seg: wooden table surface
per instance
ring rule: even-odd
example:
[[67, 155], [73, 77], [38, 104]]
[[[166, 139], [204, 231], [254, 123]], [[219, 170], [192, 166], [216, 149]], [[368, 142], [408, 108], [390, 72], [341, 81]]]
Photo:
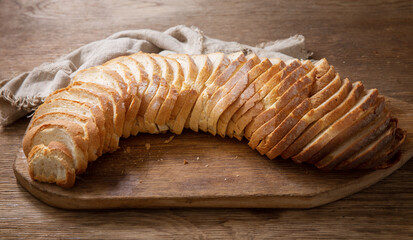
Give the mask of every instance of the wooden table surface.
[[[342, 76], [363, 81], [368, 88], [378, 88], [381, 93], [413, 104], [413, 1], [363, 1], [346, 3], [339, 1], [227, 1], [186, 0], [170, 1], [102, 1], [0, 0], [0, 80], [8, 79], [43, 63], [54, 59], [89, 42], [100, 39], [120, 30], [149, 28], [157, 30], [164, 30], [177, 24], [194, 25], [200, 27], [208, 36], [252, 45], [297, 34], [305, 35], [307, 48], [314, 52], [314, 58], [326, 57]], [[223, 239], [299, 238], [406, 239], [413, 236], [413, 161], [409, 162], [389, 177], [367, 189], [344, 199], [315, 209], [305, 210], [249, 209], [166, 209], [87, 211], [68, 211], [50, 207], [35, 199], [17, 183], [12, 170], [13, 163], [28, 120], [22, 119], [16, 123], [0, 130], [0, 238], [70, 238], [151, 239], [155, 238], [198, 239], [218, 238]]]

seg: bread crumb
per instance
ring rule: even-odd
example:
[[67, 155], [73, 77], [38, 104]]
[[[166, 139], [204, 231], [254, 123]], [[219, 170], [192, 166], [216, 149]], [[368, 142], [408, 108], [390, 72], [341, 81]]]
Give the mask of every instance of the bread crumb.
[[225, 178], [224, 181], [227, 181], [227, 178]]
[[129, 153], [130, 153], [130, 149], [129, 145], [126, 149], [126, 152]]
[[151, 146], [151, 144], [149, 143], [145, 143], [146, 150], [149, 150]]
[[204, 166], [206, 167], [210, 166], [208, 165], [208, 164]]
[[184, 165], [188, 164], [187, 160], [184, 160]]
[[234, 158], [233, 156], [233, 159], [237, 159], [238, 157], [239, 156], [235, 156]]
[[237, 174], [236, 177], [237, 177], [241, 176]]
[[170, 136], [166, 141], [165, 139], [164, 143], [168, 144], [169, 143], [174, 139], [175, 135]]
[[200, 158], [201, 157], [197, 157], [196, 160], [199, 160]]

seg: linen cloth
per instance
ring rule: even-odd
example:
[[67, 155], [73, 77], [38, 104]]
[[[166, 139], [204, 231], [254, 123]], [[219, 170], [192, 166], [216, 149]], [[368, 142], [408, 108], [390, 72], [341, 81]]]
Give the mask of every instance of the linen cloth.
[[293, 58], [306, 59], [312, 54], [305, 49], [305, 38], [301, 34], [285, 39], [262, 43], [256, 46], [250, 46], [234, 42], [228, 42], [206, 36], [198, 27], [179, 25], [170, 28], [163, 32], [146, 29], [121, 31], [113, 34], [105, 39], [92, 42], [77, 49], [66, 55], [59, 58], [52, 62], [43, 64], [28, 72], [23, 73], [11, 79], [0, 82], [0, 126], [8, 125], [36, 109], [50, 93], [66, 86], [70, 83], [70, 79], [80, 70], [99, 65], [113, 58], [138, 52], [157, 53], [164, 55], [172, 53], [197, 54], [205, 54], [217, 52], [231, 53], [241, 51], [248, 53], [255, 52], [259, 57], [280, 58], [285, 61]]

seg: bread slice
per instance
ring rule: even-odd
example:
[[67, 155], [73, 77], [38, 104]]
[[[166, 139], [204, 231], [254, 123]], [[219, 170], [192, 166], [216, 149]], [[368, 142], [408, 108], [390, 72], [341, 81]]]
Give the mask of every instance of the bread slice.
[[233, 137], [235, 122], [231, 119], [233, 119], [235, 113], [265, 85], [269, 80], [286, 66], [284, 62], [279, 59], [273, 59], [274, 65], [272, 63], [269, 59], [264, 59], [260, 64], [254, 67], [256, 70], [252, 69], [252, 73], [259, 75], [256, 77], [252, 76], [252, 74], [248, 77], [253, 81], [249, 85], [240, 96], [223, 114], [220, 118], [218, 125], [218, 129], [222, 129], [226, 128], [226, 135], [232, 138]]
[[208, 79], [211, 74], [212, 70], [212, 64], [207, 55], [196, 55], [191, 57], [196, 67], [197, 71], [197, 75], [195, 80], [192, 84], [191, 93], [187, 95], [185, 102], [178, 115], [176, 119], [180, 119], [175, 122], [174, 131], [179, 134], [183, 129], [185, 127], [189, 128], [190, 115], [195, 103], [198, 98], [200, 93], [203, 91], [205, 83]]
[[36, 145], [40, 145], [42, 144], [46, 146], [53, 142], [59, 142], [66, 146], [70, 151], [73, 158], [73, 166], [77, 175], [78, 174], [85, 172], [88, 162], [88, 155], [87, 151], [88, 145], [88, 139], [83, 139], [83, 128], [75, 123], [64, 121], [56, 120], [54, 121], [50, 121], [43, 124], [37, 126], [27, 131], [23, 139], [23, 150], [26, 157], [29, 157], [29, 154]]
[[[254, 68], [260, 61], [257, 55], [251, 54], [246, 57], [246, 61], [238, 71], [233, 74], [229, 80], [223, 85], [217, 89], [208, 104], [212, 107], [212, 109], [208, 117], [208, 130], [211, 134], [216, 135], [217, 129], [217, 124], [219, 119], [222, 114], [240, 95], [245, 88], [246, 88], [249, 81], [248, 76], [248, 72]], [[226, 129], [222, 129], [221, 135], [225, 136]]]
[[[138, 98], [141, 105], [143, 100], [144, 95], [147, 90], [150, 83], [148, 79], [148, 76], [142, 65], [134, 59], [128, 56], [122, 56], [111, 60], [106, 63], [109, 64], [112, 62], [121, 63], [125, 65], [130, 71], [133, 76], [131, 79], [135, 81], [137, 85], [137, 89], [136, 96], [134, 96]], [[128, 137], [127, 133], [129, 132], [133, 135], [137, 135], [140, 128], [146, 128], [143, 126], [139, 128], [138, 119], [140, 115], [143, 123], [143, 114], [139, 115], [139, 110], [138, 111], [137, 115], [133, 121], [132, 126], [130, 130], [128, 129], [124, 130], [123, 133], [124, 137]], [[129, 112], [127, 119], [132, 119], [129, 115], [133, 115]], [[130, 124], [124, 124], [127, 128]], [[157, 88], [159, 86], [156, 86], [156, 90]]]
[[348, 79], [341, 80], [338, 74], [337, 74], [335, 79], [330, 84], [335, 85], [335, 81], [343, 82], [339, 90], [323, 103], [317, 107], [311, 110], [303, 117], [300, 120], [280, 142], [277, 147], [279, 149], [278, 152], [282, 152], [281, 156], [285, 159], [290, 158], [293, 154], [293, 147], [289, 147], [306, 129], [310, 125], [318, 120], [337, 107], [347, 96], [350, 91], [351, 91], [352, 85]]
[[[250, 139], [249, 144], [251, 148], [252, 145], [254, 150], [258, 145], [262, 139], [264, 139], [271, 133], [271, 129], [272, 129], [276, 126], [280, 125], [283, 121], [296, 107], [298, 105], [304, 100], [309, 93], [311, 88], [307, 87], [301, 92], [295, 96], [278, 112], [277, 112], [275, 116], [268, 121], [261, 127], [254, 132]], [[261, 153], [260, 151], [261, 154], [265, 154], [266, 152]], [[260, 150], [262, 149], [258, 149], [256, 150]]]
[[75, 182], [75, 176], [76, 178], [75, 170], [73, 166], [73, 159], [69, 149], [63, 144], [59, 142], [53, 141], [46, 146], [44, 144], [40, 144], [33, 147], [29, 154], [28, 158], [28, 165], [29, 173], [32, 179], [42, 182], [55, 183], [59, 186], [65, 188], [69, 188], [73, 186]]
[[[256, 104], [260, 113], [245, 127], [245, 132], [244, 136], [248, 139], [250, 139], [253, 133], [265, 123], [273, 117], [288, 103], [290, 99], [307, 86], [311, 86], [315, 79], [315, 75], [316, 71], [312, 71], [314, 65], [309, 61], [304, 61], [303, 64], [287, 77], [275, 88], [261, 101], [259, 105]], [[270, 129], [270, 133], [273, 129]]]
[[364, 112], [363, 112], [361, 116], [354, 121], [348, 123], [348, 125], [343, 127], [342, 133], [338, 135], [328, 142], [322, 149], [312, 156], [312, 158], [307, 162], [314, 164], [318, 162], [325, 156], [329, 153], [333, 151], [338, 145], [342, 145], [347, 139], [351, 138], [354, 134], [362, 131], [366, 126], [371, 124], [383, 111], [384, 107], [384, 99], [382, 96], [378, 96], [375, 101], [376, 102]]
[[[130, 55], [130, 57], [140, 63], [143, 67], [148, 75], [148, 77], [150, 84], [147, 89], [142, 100], [141, 107], [139, 110], [138, 125], [141, 127], [140, 132], [146, 132], [154, 134], [159, 133], [159, 129], [155, 123], [155, 120], [161, 106], [165, 100], [169, 90], [169, 86], [165, 79], [162, 78], [162, 74], [160, 66], [156, 62], [150, 55], [140, 52], [139, 53]], [[143, 115], [143, 118], [139, 117]]]
[[206, 83], [213, 72], [213, 66], [211, 61], [207, 55], [195, 55], [191, 57], [194, 61], [194, 62], [198, 69], [198, 73], [197, 78], [194, 84], [194, 88], [197, 94], [190, 99], [187, 99], [187, 104], [192, 106], [189, 108], [187, 108], [188, 113], [185, 112], [186, 117], [185, 128], [190, 128], [190, 123], [191, 113], [198, 98], [205, 88], [206, 87]]
[[171, 115], [177, 100], [178, 100], [179, 93], [185, 80], [183, 70], [179, 62], [172, 58], [164, 57], [164, 59], [168, 62], [171, 67], [173, 74], [173, 79], [170, 90], [168, 94], [167, 99], [162, 105], [159, 111], [155, 121], [162, 132], [166, 129], [169, 129], [168, 122], [171, 117]]
[[[47, 102], [56, 99], [64, 99], [82, 102], [94, 105], [99, 107], [101, 112], [103, 113], [104, 119], [105, 124], [106, 136], [104, 136], [105, 141], [100, 143], [102, 146], [106, 146], [108, 147], [112, 140], [112, 138], [119, 139], [120, 135], [112, 136], [115, 134], [114, 130], [113, 121], [110, 119], [113, 119], [113, 113], [109, 105], [110, 104], [109, 99], [105, 99], [105, 96], [100, 96], [87, 89], [75, 88], [68, 87], [66, 88], [60, 89], [56, 91], [47, 97], [45, 101]], [[107, 147], [104, 151], [108, 151]]]
[[204, 85], [204, 90], [200, 93], [192, 110], [189, 122], [189, 126], [193, 131], [198, 132], [200, 123], [201, 115], [202, 115], [204, 120], [204, 124], [203, 128], [207, 131], [207, 119], [205, 122], [206, 110], [206, 105], [208, 100], [212, 95], [216, 89], [214, 87], [210, 87], [218, 76], [224, 71], [230, 62], [226, 55], [222, 53], [214, 53], [207, 55], [212, 64], [211, 69], [212, 67], [211, 73], [209, 77], [206, 81]]
[[383, 149], [390, 145], [395, 138], [395, 135], [397, 127], [397, 121], [392, 120], [388, 126], [387, 130], [380, 136], [374, 141], [370, 144], [361, 149], [361, 150], [349, 158], [337, 165], [334, 169], [341, 170], [348, 170], [354, 168], [358, 166], [364, 162], [372, 158]]
[[[151, 54], [151, 56], [157, 63], [161, 69], [162, 76], [169, 85], [169, 91], [165, 99], [160, 108], [156, 117], [155, 122], [157, 125], [160, 132], [165, 132], [170, 129], [167, 125], [167, 121], [168, 121], [174, 105], [178, 97], [179, 91], [182, 85], [182, 80], [178, 78], [183, 77], [183, 76], [179, 74], [179, 70], [174, 72], [174, 69], [179, 69], [182, 71], [178, 62], [174, 63], [170, 58], [169, 60], [165, 57], [155, 54]], [[172, 67], [171, 63], [175, 65]]]
[[[86, 83], [93, 83], [98, 84], [106, 88], [112, 89], [118, 93], [121, 97], [120, 101], [125, 106], [125, 99], [129, 99], [128, 98], [127, 86], [121, 77], [114, 71], [109, 71], [100, 67], [92, 67], [78, 72], [72, 80], [70, 85], [80, 85]], [[124, 122], [122, 122], [122, 127], [117, 125], [113, 127], [119, 131], [117, 132], [123, 133], [123, 126]], [[127, 111], [126, 106], [124, 111]]]
[[382, 111], [380, 115], [376, 117], [373, 121], [363, 128], [358, 131], [353, 132], [352, 136], [351, 136], [344, 140], [341, 144], [336, 146], [333, 150], [328, 153], [320, 160], [315, 164], [318, 168], [326, 170], [330, 170], [334, 169], [337, 165], [349, 158], [357, 152], [379, 137], [387, 128], [391, 119], [389, 111]]
[[246, 61], [246, 56], [241, 52], [237, 52], [227, 56], [230, 62], [222, 73], [215, 79], [211, 83], [204, 91], [207, 93], [203, 96], [207, 98], [205, 102], [204, 109], [201, 113], [199, 124], [199, 129], [206, 132], [208, 131], [208, 119], [213, 108], [218, 100], [219, 100], [215, 94], [218, 89], [222, 86], [242, 67]]
[[176, 134], [181, 134], [185, 124], [187, 116], [187, 114], [191, 110], [192, 106], [190, 101], [198, 95], [194, 87], [198, 74], [198, 69], [194, 61], [189, 55], [185, 54], [172, 54], [167, 56], [176, 60], [180, 63], [184, 74], [184, 82], [178, 96], [177, 101], [176, 101], [169, 120], [167, 124], [169, 125], [170, 131]]
[[[84, 103], [77, 101], [70, 100], [64, 99], [54, 99], [49, 101], [48, 101], [43, 104], [39, 106], [32, 118], [36, 119], [41, 116], [48, 113], [59, 112], [65, 112], [74, 114], [82, 116], [91, 119], [95, 123], [98, 128], [99, 132], [100, 142], [103, 142], [108, 140], [106, 137], [106, 132], [104, 124], [105, 121], [104, 116], [98, 107], [92, 105], [88, 103]], [[110, 147], [109, 150], [117, 150], [114, 148]]]
[[311, 124], [287, 149], [287, 150], [291, 156], [292, 160], [295, 161], [292, 157], [297, 154], [312, 140], [322, 131], [328, 127], [352, 108], [357, 101], [364, 90], [364, 87], [361, 82], [356, 82], [352, 84], [352, 89], [346, 97], [338, 106], [329, 112], [324, 116]]
[[[391, 143], [381, 150], [371, 158], [358, 166], [357, 169], [362, 169], [383, 168], [387, 168], [391, 166], [395, 163], [399, 161], [398, 160], [392, 161], [392, 159], [399, 151], [401, 144], [405, 141], [406, 137], [406, 131], [402, 130], [398, 127], [395, 131], [394, 138]], [[391, 120], [396, 121], [396, 118]]]
[[103, 149], [103, 145], [100, 141], [99, 131], [95, 123], [91, 119], [71, 113], [63, 112], [50, 112], [52, 113], [47, 113], [40, 116], [32, 120], [28, 129], [30, 130], [32, 128], [47, 122], [57, 120], [61, 120], [66, 121], [73, 122], [83, 127], [84, 132], [83, 137], [85, 139], [89, 139], [88, 148], [88, 160], [92, 161], [96, 160], [99, 156], [101, 156], [104, 151], [107, 151], [107, 149]]
[[126, 108], [125, 120], [123, 128], [122, 136], [126, 138], [130, 136], [132, 128], [136, 121], [139, 108], [140, 108], [141, 100], [137, 95], [138, 87], [138, 82], [134, 78], [128, 66], [122, 63], [114, 61], [104, 63], [103, 67], [117, 72], [121, 76], [127, 87], [128, 97], [125, 101], [125, 110]]
[[[281, 118], [281, 123], [277, 124], [272, 132], [265, 137], [256, 148], [262, 155], [265, 154], [268, 156], [272, 156], [269, 152], [279, 141], [282, 137], [286, 135], [291, 128], [296, 124], [303, 115], [311, 109], [311, 101], [308, 96], [311, 90], [308, 85], [303, 92], [297, 93], [303, 96], [303, 100], [296, 105], [293, 109], [287, 112], [288, 115], [282, 119]], [[274, 156], [269, 159], [275, 158]]]
[[[99, 84], [91, 83], [87, 83], [77, 82], [71, 84], [69, 88], [78, 88], [83, 89], [94, 92], [94, 93], [107, 98], [110, 102], [109, 107], [104, 111], [109, 113], [109, 115], [113, 115], [112, 122], [113, 127], [114, 125], [114, 130], [116, 134], [114, 136], [122, 136], [122, 129], [124, 125], [125, 113], [125, 109], [124, 104], [121, 99], [123, 98], [114, 90], [110, 88], [105, 87]], [[105, 142], [104, 148], [107, 152], [109, 149], [110, 144], [114, 149], [117, 145], [118, 140], [116, 138], [112, 138], [110, 142]], [[112, 119], [108, 119], [109, 121]]]
[[272, 91], [283, 81], [293, 72], [301, 66], [301, 62], [297, 60], [293, 60], [282, 70], [276, 74], [252, 97], [235, 113], [232, 119], [234, 123], [234, 137], [240, 140], [244, 137], [244, 130], [247, 125], [261, 112], [264, 107], [262, 100]]
[[[299, 135], [292, 136], [290, 132], [305, 116], [309, 117], [313, 116], [318, 113], [315, 112], [320, 105], [331, 97], [335, 93], [338, 91], [341, 86], [341, 80], [338, 73], [334, 79], [330, 78], [326, 82], [330, 81], [331, 82], [318, 92], [306, 99], [293, 110], [290, 114], [280, 125], [276, 127], [274, 131], [263, 140], [270, 144], [265, 145], [268, 150], [265, 154], [271, 159], [273, 159], [280, 155]], [[314, 83], [312, 87], [317, 84], [318, 78]]]
[[325, 145], [335, 137], [340, 134], [345, 130], [348, 125], [356, 121], [375, 101], [377, 97], [378, 93], [377, 89], [371, 89], [366, 91], [365, 95], [358, 99], [355, 105], [350, 109], [340, 118], [334, 122], [326, 129], [319, 134], [309, 143], [296, 155], [292, 159], [299, 162], [306, 162], [310, 161], [311, 157], [321, 150]]

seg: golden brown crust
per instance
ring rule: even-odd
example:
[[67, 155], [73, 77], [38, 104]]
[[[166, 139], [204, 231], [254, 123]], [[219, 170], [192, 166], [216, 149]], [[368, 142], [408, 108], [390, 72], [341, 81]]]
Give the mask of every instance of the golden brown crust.
[[293, 157], [294, 160], [299, 162], [310, 161], [311, 157], [319, 151], [331, 140], [336, 136], [341, 133], [343, 129], [351, 123], [357, 120], [375, 101], [377, 97], [378, 93], [377, 89], [372, 89], [367, 91], [366, 95], [361, 97], [354, 107], [347, 112], [339, 119], [322, 132], [312, 141], [303, 148], [302, 151]]
[[[58, 140], [54, 137], [50, 137], [53, 139], [48, 139], [44, 142], [37, 143], [36, 141], [40, 141], [37, 135], [48, 129], [58, 129], [63, 132], [69, 136], [74, 148], [77, 155], [73, 154], [72, 155], [74, 159], [76, 173], [82, 173], [86, 170], [88, 161], [88, 155], [87, 151], [88, 147], [88, 141], [83, 138], [83, 128], [76, 124], [71, 122], [59, 120], [55, 120], [53, 121], [49, 121], [33, 128], [27, 131], [23, 139], [23, 143], [22, 144], [24, 153], [27, 157], [34, 146], [41, 144], [45, 144], [46, 145], [53, 141]], [[79, 148], [79, 152], [75, 150]]]
[[[211, 134], [216, 135], [217, 129], [217, 124], [219, 119], [222, 114], [239, 96], [242, 92], [247, 86], [250, 81], [248, 72], [254, 68], [258, 63], [259, 65], [260, 59], [254, 54], [247, 56], [247, 60], [239, 70], [222, 86], [215, 92], [212, 98], [216, 97], [217, 99], [208, 117], [208, 130]], [[222, 129], [221, 135], [225, 136], [226, 129]]]
[[29, 130], [34, 127], [40, 125], [49, 121], [60, 120], [70, 121], [75, 123], [79, 123], [83, 124], [84, 133], [83, 138], [88, 141], [89, 161], [93, 161], [103, 154], [103, 146], [100, 142], [99, 131], [95, 123], [90, 119], [86, 117], [71, 113], [63, 112], [50, 112], [52, 113], [47, 113], [40, 116], [35, 119], [32, 119], [31, 123], [28, 129]]
[[[279, 155], [288, 147], [297, 136], [298, 135], [292, 136], [289, 132], [305, 117], [309, 119], [320, 113], [315, 112], [317, 108], [320, 105], [332, 96], [341, 86], [341, 80], [338, 74], [335, 78], [331, 75], [321, 81], [327, 84], [323, 84], [325, 87], [311, 96], [311, 92], [313, 92], [314, 85], [316, 85], [320, 78], [316, 79], [313, 85], [310, 93], [310, 97], [306, 99], [299, 105], [290, 114], [283, 122], [280, 126], [276, 127], [272, 133], [265, 138], [271, 144], [267, 144], [266, 149], [269, 149], [266, 153], [267, 157], [273, 159]], [[317, 73], [319, 69], [316, 67]]]
[[[213, 54], [207, 54], [208, 58], [211, 59], [212, 65], [211, 69], [212, 67], [211, 74], [205, 82], [205, 86], [202, 92], [200, 93], [192, 110], [189, 122], [189, 126], [193, 131], [198, 132], [201, 119], [201, 115], [205, 117], [206, 106], [209, 98], [211, 97], [215, 90], [216, 89], [210, 86], [215, 80], [226, 68], [230, 62], [228, 58], [222, 53], [215, 53]], [[207, 125], [205, 124], [205, 130], [207, 129]]]
[[264, 98], [279, 85], [282, 81], [299, 67], [301, 66], [301, 62], [297, 60], [294, 60], [282, 70], [276, 74], [252, 97], [235, 113], [232, 119], [234, 122], [234, 136], [240, 139], [244, 134], [244, 130], [248, 124], [252, 121], [254, 117], [261, 113], [265, 106], [262, 100]]
[[[49, 143], [47, 147], [42, 144], [34, 146], [30, 153], [28, 157], [28, 167], [31, 178], [42, 182], [55, 183], [59, 186], [66, 188], [71, 188], [74, 184], [76, 175], [73, 166], [72, 156], [70, 152], [65, 145], [59, 142], [54, 141]], [[40, 174], [36, 174], [34, 163], [39, 154], [40, 156], [38, 157], [49, 156], [51, 157], [57, 154], [60, 159], [58, 162], [65, 170], [65, 179], [58, 179], [54, 177], [50, 176], [45, 176]]]
[[231, 104], [223, 113], [219, 119], [218, 124], [218, 133], [223, 137], [226, 135], [232, 138], [234, 130], [234, 123], [231, 119], [238, 109], [256, 93], [269, 79], [278, 72], [285, 67], [285, 63], [281, 61], [272, 66], [270, 59], [264, 59], [261, 63], [257, 65], [248, 73], [248, 77], [250, 82], [249, 84], [243, 91], [234, 103]]

